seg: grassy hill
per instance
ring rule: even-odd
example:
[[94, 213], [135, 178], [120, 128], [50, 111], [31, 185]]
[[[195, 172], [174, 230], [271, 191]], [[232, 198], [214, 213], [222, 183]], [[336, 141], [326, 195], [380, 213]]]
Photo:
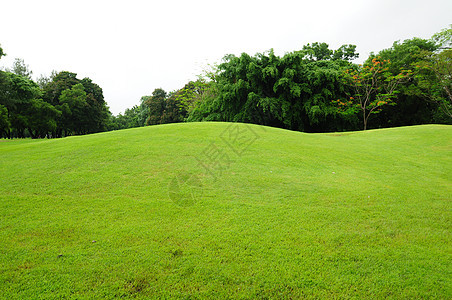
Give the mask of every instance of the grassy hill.
[[309, 134], [253, 125], [222, 123], [185, 123], [149, 127], [52, 140], [0, 140], [0, 298], [11, 299], [38, 298], [191, 298], [297, 298], [301, 297], [416, 298], [421, 297], [450, 298], [452, 294], [451, 200], [452, 190], [452, 126], [431, 125], [333, 134]]

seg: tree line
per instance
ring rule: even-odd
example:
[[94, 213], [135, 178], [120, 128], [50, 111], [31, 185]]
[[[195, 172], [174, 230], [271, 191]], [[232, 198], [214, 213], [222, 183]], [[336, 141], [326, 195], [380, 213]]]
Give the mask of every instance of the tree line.
[[[59, 137], [85, 134], [104, 131], [108, 129], [111, 114], [104, 100], [102, 89], [89, 78], [78, 79], [75, 73], [65, 71], [57, 73], [53, 72], [49, 77], [41, 76], [36, 82], [31, 79], [31, 72], [22, 59], [16, 59], [11, 70], [0, 71], [0, 138], [23, 138], [27, 136], [34, 138]], [[0, 48], [0, 59], [4, 54], [3, 49]]]
[[143, 97], [140, 105], [119, 116], [124, 122], [124, 128], [184, 121], [224, 121], [252, 123], [308, 132], [321, 132], [353, 130], [434, 123], [452, 124], [452, 27], [443, 30], [429, 39], [415, 38], [393, 43], [392, 47], [370, 55], [362, 65], [352, 62], [358, 56], [355, 45], [344, 45], [334, 51], [325, 43], [306, 44], [301, 50], [288, 53], [280, 57], [272, 50], [252, 56], [244, 52], [240, 56], [226, 55], [221, 62], [196, 80], [188, 83], [180, 90], [167, 94], [160, 89], [155, 90], [152, 96]]
[[[362, 65], [352, 62], [359, 56], [354, 45], [344, 45], [334, 50], [325, 43], [306, 44], [302, 49], [279, 56], [272, 50], [256, 54], [226, 55], [219, 64], [213, 66], [196, 80], [189, 82], [179, 90], [167, 92], [160, 88], [154, 90], [152, 95], [142, 97], [139, 104], [116, 116], [110, 113], [102, 95], [102, 89], [88, 78], [78, 79], [74, 73], [66, 72], [54, 73], [48, 78], [40, 77], [35, 84], [31, 79], [27, 66], [21, 60], [17, 60], [12, 70], [0, 71], [0, 132], [3, 137], [24, 137], [26, 132], [33, 137], [51, 136], [55, 137], [178, 122], [205, 121], [223, 121], [252, 123], [308, 132], [326, 132], [413, 125], [431, 123], [452, 124], [452, 26], [434, 35], [431, 39], [416, 38], [394, 42], [392, 47], [370, 55]], [[0, 47], [0, 57], [4, 54]]]

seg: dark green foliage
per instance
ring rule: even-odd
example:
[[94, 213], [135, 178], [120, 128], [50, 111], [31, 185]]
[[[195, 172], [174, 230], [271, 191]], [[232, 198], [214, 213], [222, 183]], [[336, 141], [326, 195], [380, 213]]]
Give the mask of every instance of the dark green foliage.
[[41, 99], [32, 99], [30, 105], [26, 112], [28, 119], [27, 121], [28, 127], [27, 126], [28, 131], [33, 138], [43, 138], [50, 135], [48, 133], [54, 132], [57, 128], [57, 124], [56, 120], [61, 116], [61, 111], [57, 110], [54, 106], [46, 102]]
[[109, 112], [103, 97], [102, 89], [89, 78], [77, 79], [75, 73], [65, 72], [55, 73], [49, 78], [41, 81], [41, 87], [30, 79], [31, 72], [22, 60], [17, 59], [12, 72], [0, 71], [0, 136], [9, 138], [14, 137], [22, 138], [27, 136], [35, 138], [54, 137], [60, 137], [65, 135], [93, 133], [106, 130], [109, 116]]
[[8, 111], [6, 107], [0, 104], [0, 138], [7, 137], [10, 131], [10, 126], [11, 126], [8, 115]]
[[85, 125], [88, 134], [89, 133], [104, 131], [106, 128], [106, 121], [108, 118], [108, 110], [105, 100], [104, 102], [103, 92], [99, 85], [92, 82], [92, 80], [88, 78], [85, 78], [80, 81], [84, 88], [84, 90], [87, 94], [85, 112]]
[[165, 108], [165, 101], [167, 96], [166, 92], [162, 89], [155, 89], [152, 95], [152, 97], [147, 98], [146, 105], [148, 106], [149, 110], [149, 115], [146, 121], [146, 125], [151, 125], [162, 124], [162, 116], [164, 112]]
[[137, 127], [141, 127], [146, 125], [146, 120], [149, 114], [149, 109], [145, 103], [151, 96], [143, 96], [141, 99], [141, 103], [139, 106], [135, 106], [130, 109], [126, 109], [124, 114], [120, 114], [117, 116], [110, 116], [111, 122], [108, 128], [110, 130], [115, 130], [131, 128]]
[[[179, 102], [179, 105], [182, 111], [184, 111], [188, 114], [190, 114], [201, 105], [206, 102], [208, 102], [211, 98], [216, 97], [216, 86], [214, 81], [208, 81], [203, 78], [199, 78], [198, 80], [189, 82], [181, 89], [174, 93], [175, 100]], [[211, 78], [215, 78], [217, 76], [211, 73]]]
[[87, 95], [82, 84], [76, 84], [70, 89], [64, 90], [61, 94], [59, 98], [59, 105], [57, 106], [62, 113], [61, 124], [67, 133], [84, 134], [86, 130], [86, 122], [87, 116], [84, 114], [87, 106]]
[[[280, 57], [276, 56], [272, 50], [267, 53], [262, 53], [251, 56], [245, 53], [238, 57], [231, 55], [224, 56], [223, 63], [218, 66], [218, 75], [215, 79], [217, 95], [203, 102], [191, 112], [189, 119], [197, 121], [212, 120], [254, 123], [304, 131], [324, 131], [335, 130], [353, 126], [352, 122], [335, 113], [335, 108], [330, 101], [341, 94], [344, 88], [341, 82], [341, 75], [344, 68], [351, 64], [347, 61], [342, 59], [353, 51], [353, 47], [342, 47], [342, 54], [338, 55], [333, 60], [334, 51], [328, 49], [328, 45], [315, 43], [311, 46], [306, 47], [301, 51], [292, 52]], [[343, 51], [350, 51], [346, 56]]]
[[[225, 121], [253, 123], [309, 132], [356, 130], [364, 117], [358, 111], [345, 115], [340, 113], [334, 101], [345, 98], [356, 92], [344, 79], [344, 70], [360, 69], [360, 66], [349, 62], [358, 57], [355, 45], [344, 45], [332, 51], [326, 43], [314, 43], [305, 46], [299, 51], [288, 53], [281, 57], [276, 56], [272, 50], [266, 53], [259, 53], [253, 56], [244, 53], [238, 57], [234, 55], [226, 55], [216, 70], [215, 75], [209, 82], [210, 96], [203, 99], [193, 96], [183, 97], [183, 102], [190, 105], [188, 121]], [[395, 42], [392, 48], [381, 51], [378, 55], [383, 60], [391, 61], [387, 78], [398, 78], [403, 75], [409, 79], [398, 82], [398, 90], [394, 92], [392, 105], [377, 115], [372, 115], [372, 128], [409, 125], [437, 122], [450, 123], [451, 119], [447, 114], [451, 105], [446, 101], [450, 84], [450, 77], [442, 75], [447, 73], [451, 65], [447, 53], [431, 55], [439, 46], [434, 41], [415, 38], [402, 42]], [[413, 75], [417, 65], [428, 60], [432, 63], [426, 70], [431, 73], [430, 84], [424, 76], [423, 88], [420, 80]], [[372, 54], [364, 65], [369, 64], [377, 56]], [[434, 101], [426, 101], [426, 95], [435, 96]], [[441, 42], [447, 44], [447, 38], [442, 38]], [[437, 74], [433, 65], [437, 66]], [[190, 87], [184, 89], [190, 91]]]
[[181, 105], [180, 100], [177, 96], [177, 92], [175, 93], [171, 93], [168, 95], [163, 89], [159, 88], [160, 89], [155, 89], [152, 95], [145, 98], [144, 103], [148, 109], [148, 116], [146, 120], [146, 125], [153, 125], [169, 123], [182, 122], [184, 119], [186, 112]]
[[161, 124], [182, 122], [184, 119], [185, 113], [182, 109], [180, 105], [180, 103], [176, 98], [176, 97], [173, 92], [165, 101], [164, 104], [164, 108], [161, 119]]
[[76, 78], [76, 74], [70, 72], [64, 71], [57, 74], [50, 83], [46, 85], [43, 89], [43, 99], [53, 105], [59, 105], [59, 98], [63, 91], [69, 89], [74, 85], [75, 85], [81, 82]]
[[[327, 43], [314, 43], [303, 46], [301, 50], [278, 56], [272, 50], [252, 56], [243, 52], [240, 56], [226, 55], [221, 62], [195, 81], [190, 81], [181, 89], [168, 93], [161, 89], [155, 89], [152, 95], [142, 97], [140, 104], [116, 116], [111, 115], [104, 100], [102, 89], [89, 78], [78, 79], [75, 73], [67, 72], [54, 73], [48, 78], [41, 75], [37, 85], [30, 79], [32, 73], [22, 59], [16, 59], [12, 72], [0, 72], [0, 132], [3, 137], [42, 137], [50, 134], [55, 137], [185, 121], [226, 121], [252, 123], [308, 132], [319, 132], [357, 130], [370, 119], [371, 128], [412, 125], [430, 123], [452, 124], [452, 84], [450, 79], [452, 55], [452, 26], [436, 34], [429, 40], [417, 38], [394, 43], [392, 47], [370, 55], [363, 67], [350, 62], [359, 57], [355, 45], [346, 44], [335, 50], [330, 49]], [[344, 70], [350, 70], [350, 74], [370, 64], [377, 57], [388, 64], [386, 78], [398, 78], [403, 75], [407, 80], [397, 82], [397, 89], [389, 93], [380, 87], [377, 95], [391, 95], [391, 107], [372, 111], [375, 105], [382, 106], [381, 99], [373, 99], [376, 104], [363, 110], [351, 110], [344, 114], [338, 106], [351, 101], [350, 95], [357, 95], [354, 99], [363, 98], [362, 91], [357, 91], [355, 86], [348, 84]], [[371, 79], [370, 91], [376, 91]], [[0, 58], [5, 54], [0, 46]]]
[[[422, 90], [418, 76], [414, 76], [411, 80], [400, 86], [400, 91], [395, 100], [396, 105], [389, 107], [378, 115], [374, 116], [373, 124], [380, 124], [375, 127], [401, 126], [423, 124], [436, 122], [447, 123], [447, 118], [441, 117], [441, 110], [438, 104], [433, 101], [428, 100], [429, 96], [435, 91], [429, 90]], [[416, 70], [418, 66], [423, 64], [430, 54], [437, 50], [438, 46], [431, 40], [416, 38], [401, 42], [396, 41], [391, 48], [380, 51], [378, 54], [372, 54], [367, 61], [371, 61], [374, 57], [379, 56], [383, 59], [390, 60], [391, 64], [389, 70], [393, 75], [400, 74], [401, 70]], [[431, 70], [423, 70], [424, 73], [431, 73]]]
[[2, 130], [4, 136], [11, 137], [11, 129], [14, 128], [14, 136], [21, 137], [19, 138], [25, 137], [25, 131], [29, 126], [28, 121], [30, 117], [28, 113], [33, 100], [40, 98], [41, 94], [39, 87], [34, 82], [27, 78], [13, 73], [0, 71], [0, 104], [7, 109], [2, 114], [7, 114], [10, 127], [9, 129], [5, 122]]
[[43, 99], [57, 108], [61, 113], [57, 121], [57, 129], [54, 134], [58, 137], [65, 135], [94, 133], [106, 130], [109, 117], [108, 109], [104, 100], [102, 89], [89, 78], [78, 79], [74, 73], [63, 71], [53, 76], [51, 81], [43, 87]]

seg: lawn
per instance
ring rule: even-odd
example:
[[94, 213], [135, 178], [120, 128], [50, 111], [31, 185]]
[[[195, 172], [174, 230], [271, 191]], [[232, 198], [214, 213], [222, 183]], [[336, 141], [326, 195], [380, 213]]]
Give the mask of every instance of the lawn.
[[309, 134], [253, 125], [226, 123], [182, 123], [156, 126], [50, 140], [0, 140], [0, 297], [5, 299], [172, 298], [270, 299], [275, 298], [432, 298], [447, 299], [452, 297], [452, 126], [430, 125], [341, 133]]

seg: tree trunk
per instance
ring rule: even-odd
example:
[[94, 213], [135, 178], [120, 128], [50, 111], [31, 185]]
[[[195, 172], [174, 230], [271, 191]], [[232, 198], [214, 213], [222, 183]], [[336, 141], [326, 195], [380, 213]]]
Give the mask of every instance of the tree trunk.
[[364, 132], [367, 128], [367, 120], [365, 112], [365, 110], [363, 110], [363, 118], [364, 128]]

